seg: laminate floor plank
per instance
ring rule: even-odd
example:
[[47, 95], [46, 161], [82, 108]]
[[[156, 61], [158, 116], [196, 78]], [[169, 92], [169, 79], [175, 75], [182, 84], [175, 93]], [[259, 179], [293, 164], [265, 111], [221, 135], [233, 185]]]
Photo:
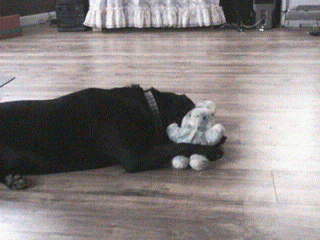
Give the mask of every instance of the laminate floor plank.
[[[67, 195], [61, 197], [67, 201], [70, 193], [77, 193], [111, 195], [154, 196], [155, 197], [173, 199], [193, 199], [219, 201], [230, 201], [241, 202], [245, 201], [260, 202], [276, 202], [272, 176], [271, 171], [255, 170], [241, 170], [215, 169], [212, 163], [208, 170], [204, 172], [196, 172], [190, 169], [185, 171], [177, 171], [172, 174], [172, 169], [166, 169], [135, 174], [126, 174], [120, 167], [108, 168], [103, 175], [86, 175], [70, 173], [65, 173], [31, 177], [29, 179], [34, 186], [30, 188], [30, 192], [43, 193], [52, 193], [54, 197], [56, 192], [63, 192]], [[2, 199], [9, 200], [16, 196], [23, 196], [25, 193], [7, 191], [2, 186]], [[108, 173], [111, 171], [120, 171], [119, 175], [115, 176]]]
[[286, 239], [298, 240], [305, 239], [318, 239], [320, 232], [320, 208], [317, 206], [310, 206], [292, 205], [288, 204], [284, 205], [280, 204], [260, 205], [245, 204], [244, 207], [245, 235], [244, 239], [248, 240], [265, 239], [265, 240]]

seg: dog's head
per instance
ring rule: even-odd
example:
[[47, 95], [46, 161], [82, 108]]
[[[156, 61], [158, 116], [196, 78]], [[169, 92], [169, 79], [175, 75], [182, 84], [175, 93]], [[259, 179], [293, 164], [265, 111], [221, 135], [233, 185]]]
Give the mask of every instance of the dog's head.
[[152, 92], [154, 95], [159, 108], [160, 113], [162, 121], [163, 121], [163, 127], [166, 127], [165, 128], [172, 123], [177, 122], [175, 123], [181, 124], [181, 122], [183, 118], [189, 111], [195, 107], [195, 105], [193, 101], [185, 95], [179, 95], [174, 93], [166, 92], [161, 92], [153, 88], [152, 87]]

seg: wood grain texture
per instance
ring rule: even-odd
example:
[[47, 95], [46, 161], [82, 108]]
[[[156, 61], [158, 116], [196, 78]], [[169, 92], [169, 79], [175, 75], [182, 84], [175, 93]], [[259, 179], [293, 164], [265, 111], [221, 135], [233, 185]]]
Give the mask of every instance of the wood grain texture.
[[265, 240], [276, 239], [290, 239], [294, 240], [307, 239], [319, 239], [320, 211], [319, 206], [309, 206], [285, 204], [266, 204], [262, 205], [256, 204], [244, 204], [244, 218], [245, 234], [244, 238], [248, 240], [265, 239]]
[[0, 102], [27, 99], [48, 99], [88, 87], [112, 88], [137, 83], [146, 88], [152, 86], [163, 90], [186, 94], [196, 102], [207, 99], [215, 100], [218, 106], [217, 119], [226, 126], [228, 139], [223, 159], [211, 164], [208, 170], [201, 172], [166, 169], [135, 174], [127, 174], [118, 166], [95, 170], [38, 176], [27, 176], [32, 185], [28, 190], [19, 192], [10, 191], [0, 185], [0, 239], [211, 239], [317, 239], [320, 234], [320, 187], [320, 147], [320, 84], [320, 39], [307, 35], [304, 30], [293, 31], [276, 29], [262, 33], [256, 31], [241, 33], [230, 30], [197, 29], [179, 30], [120, 30], [104, 32], [58, 33], [52, 28], [45, 25], [26, 28], [24, 37], [0, 41], [0, 73], [16, 77], [16, 80], [0, 90]]

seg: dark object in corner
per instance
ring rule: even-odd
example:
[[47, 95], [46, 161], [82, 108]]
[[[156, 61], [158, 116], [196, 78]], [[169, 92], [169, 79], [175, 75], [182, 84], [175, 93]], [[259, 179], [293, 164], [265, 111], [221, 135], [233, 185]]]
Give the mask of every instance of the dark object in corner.
[[87, 31], [89, 28], [84, 26], [83, 23], [85, 20], [86, 14], [88, 11], [88, 1], [84, 0], [58, 0], [57, 3], [56, 7], [57, 23], [57, 27], [58, 31], [63, 32]]
[[316, 31], [310, 32], [308, 33], [312, 36], [318, 36], [319, 38], [320, 34], [320, 30]]

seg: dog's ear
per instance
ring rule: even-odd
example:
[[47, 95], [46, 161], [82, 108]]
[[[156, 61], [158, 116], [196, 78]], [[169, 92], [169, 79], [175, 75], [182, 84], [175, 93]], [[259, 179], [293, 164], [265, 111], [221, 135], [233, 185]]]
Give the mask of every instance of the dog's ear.
[[178, 123], [180, 125], [183, 118], [191, 109], [195, 107], [195, 105], [191, 99], [190, 99], [185, 95], [179, 95], [174, 93], [168, 92], [161, 92], [155, 88], [151, 88], [152, 93], [153, 93], [159, 108], [160, 112], [162, 115], [164, 123], [164, 125], [168, 126], [170, 124], [174, 122]]

